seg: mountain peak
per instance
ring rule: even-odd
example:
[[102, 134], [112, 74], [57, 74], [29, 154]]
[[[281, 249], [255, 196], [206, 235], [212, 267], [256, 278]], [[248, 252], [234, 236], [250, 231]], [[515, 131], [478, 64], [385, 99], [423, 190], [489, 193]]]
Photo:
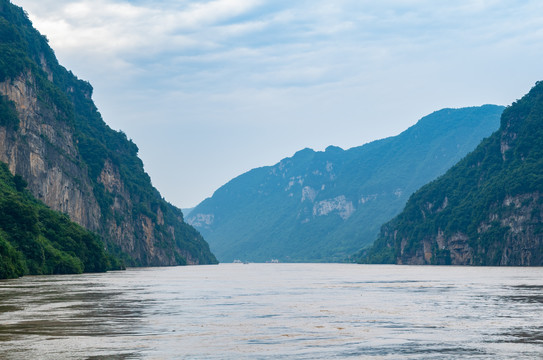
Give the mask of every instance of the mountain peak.
[[333, 153], [335, 154], [340, 153], [345, 151], [340, 147], [331, 145], [325, 149], [325, 152], [329, 153]]

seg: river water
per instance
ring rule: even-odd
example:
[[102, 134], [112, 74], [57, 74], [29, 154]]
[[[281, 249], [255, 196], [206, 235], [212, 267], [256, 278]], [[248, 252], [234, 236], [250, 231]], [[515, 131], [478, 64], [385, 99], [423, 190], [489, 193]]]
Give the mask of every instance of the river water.
[[359, 359], [543, 359], [543, 268], [513, 268], [449, 267], [330, 264], [222, 264], [215, 266], [130, 269], [125, 271], [82, 275], [28, 277], [0, 282], [0, 359]]

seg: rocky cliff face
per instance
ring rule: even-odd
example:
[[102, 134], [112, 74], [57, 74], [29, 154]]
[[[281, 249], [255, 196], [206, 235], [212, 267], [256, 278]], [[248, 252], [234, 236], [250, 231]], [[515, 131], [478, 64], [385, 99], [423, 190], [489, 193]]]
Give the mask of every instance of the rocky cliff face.
[[[433, 234], [425, 236], [415, 248], [410, 248], [410, 237], [404, 237], [400, 239], [399, 253], [396, 260], [397, 264], [420, 265], [430, 264], [518, 266], [543, 265], [543, 245], [541, 233], [541, 221], [543, 214], [541, 194], [537, 192], [506, 198], [502, 204], [495, 204], [487, 219], [478, 224], [476, 236], [480, 239], [488, 238], [489, 241], [475, 241], [467, 232], [457, 231], [453, 233], [447, 234], [440, 228]], [[392, 240], [397, 241], [399, 235], [397, 231], [393, 229]], [[494, 231], [497, 227], [502, 229], [501, 234]], [[390, 236], [386, 231], [384, 236]], [[497, 208], [502, 208], [499, 212]]]
[[5, 109], [13, 106], [17, 119], [14, 123], [0, 118], [0, 161], [6, 162], [12, 172], [23, 177], [32, 193], [50, 207], [68, 214], [72, 220], [102, 236], [110, 251], [123, 258], [128, 265], [170, 265], [216, 263], [207, 244], [196, 230], [184, 222], [181, 211], [165, 201], [151, 183], [137, 154], [138, 149], [123, 133], [114, 131], [105, 124], [92, 101], [92, 87], [59, 65], [46, 40], [32, 27], [23, 10], [4, 0], [0, 0], [0, 92]]
[[366, 250], [362, 258], [362, 262], [393, 262], [401, 264], [505, 265], [526, 265], [543, 266], [543, 159], [543, 83], [538, 83], [526, 96], [505, 110], [502, 116], [500, 129], [489, 138], [482, 142], [476, 150], [448, 171], [444, 176], [422, 188], [410, 198], [403, 212], [382, 228], [381, 235], [372, 248]]
[[28, 71], [15, 78], [6, 80], [0, 84], [0, 94], [5, 96], [14, 103], [20, 121], [17, 128], [0, 127], [0, 160], [8, 164], [12, 173], [22, 175], [29, 183], [29, 188], [35, 196], [53, 209], [69, 214], [72, 220], [89, 229], [96, 231], [100, 229], [100, 210], [97, 202], [93, 195], [92, 186], [88, 178], [85, 165], [81, 162], [73, 135], [73, 129], [64, 121], [59, 119], [58, 110], [44, 106], [38, 99], [35, 81], [32, 72]]

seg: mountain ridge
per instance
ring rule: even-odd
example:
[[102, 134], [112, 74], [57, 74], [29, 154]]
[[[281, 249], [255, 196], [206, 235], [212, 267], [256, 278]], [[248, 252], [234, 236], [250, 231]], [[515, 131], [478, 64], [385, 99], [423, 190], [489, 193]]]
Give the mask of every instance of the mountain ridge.
[[320, 152], [306, 148], [272, 166], [253, 169], [233, 179], [196, 207], [186, 219], [206, 237], [220, 261], [231, 261], [238, 258], [254, 261], [265, 261], [273, 258], [283, 261], [343, 261], [377, 236], [380, 225], [398, 213], [410, 194], [430, 180], [440, 175], [497, 128], [503, 107], [492, 105], [459, 109], [442, 109], [427, 116], [397, 136], [373, 141], [365, 145], [345, 150], [332, 145]]

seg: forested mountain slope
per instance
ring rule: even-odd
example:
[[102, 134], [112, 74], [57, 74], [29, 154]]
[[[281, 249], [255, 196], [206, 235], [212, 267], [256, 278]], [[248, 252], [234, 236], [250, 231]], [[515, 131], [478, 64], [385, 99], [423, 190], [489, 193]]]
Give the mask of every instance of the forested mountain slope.
[[217, 190], [212, 197], [201, 202], [186, 219], [205, 236], [213, 251], [221, 261], [243, 260], [262, 261], [277, 259], [284, 261], [342, 261], [364, 246], [374, 241], [381, 225], [399, 213], [410, 195], [421, 186], [442, 174], [475, 147], [484, 138], [497, 129], [503, 107], [490, 105], [479, 107], [456, 109], [443, 109], [425, 117], [401, 134], [347, 150], [332, 146], [321, 152], [305, 149], [273, 166], [254, 169], [234, 179]]
[[382, 227], [381, 233], [374, 246], [364, 252], [361, 261], [379, 263], [483, 265], [543, 265], [543, 82], [538, 82], [527, 95], [504, 110], [499, 130], [480, 144], [474, 151], [448, 171], [445, 175], [423, 187], [410, 198], [402, 213]]
[[26, 188], [26, 182], [19, 176], [12, 176], [6, 164], [0, 162], [0, 279], [17, 277], [25, 275], [56, 274], [91, 272], [99, 272], [121, 267], [117, 260], [107, 254], [99, 237], [95, 234], [70, 221], [66, 215], [52, 210], [34, 198]]
[[68, 214], [72, 220], [102, 236], [109, 251], [119, 256], [129, 265], [169, 265], [215, 263], [216, 259], [199, 233], [184, 221], [181, 211], [165, 201], [153, 186], [137, 155], [138, 148], [124, 133], [112, 130], [103, 120], [91, 98], [93, 89], [89, 83], [80, 80], [59, 64], [46, 39], [35, 30], [22, 9], [5, 0], [0, 1], [0, 160], [7, 163], [11, 172], [25, 179], [32, 194], [53, 209]]

